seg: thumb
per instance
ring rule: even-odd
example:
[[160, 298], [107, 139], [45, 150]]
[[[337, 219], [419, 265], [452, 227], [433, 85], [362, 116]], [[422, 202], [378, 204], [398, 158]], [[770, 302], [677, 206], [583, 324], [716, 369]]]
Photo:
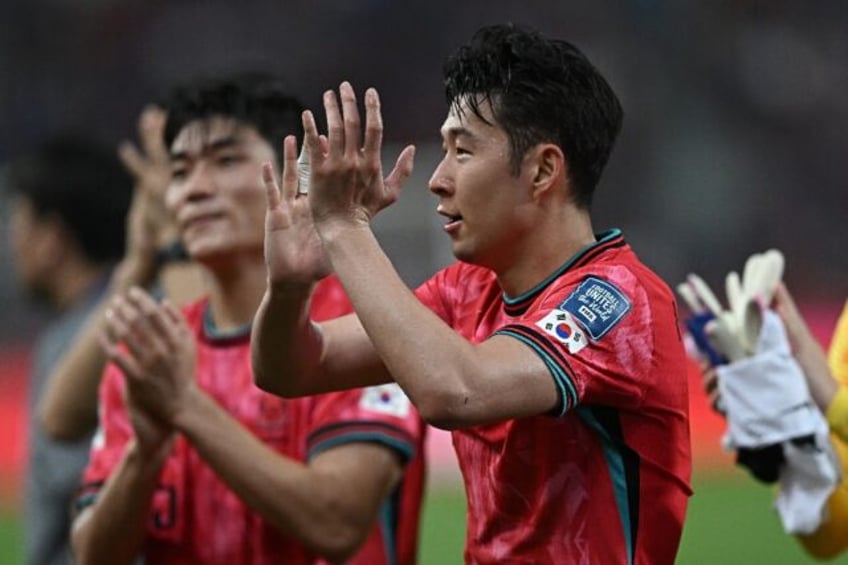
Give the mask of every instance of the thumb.
[[407, 179], [411, 176], [414, 166], [415, 146], [411, 145], [405, 148], [400, 154], [393, 169], [384, 180], [384, 183], [391, 191], [396, 193], [400, 191]]

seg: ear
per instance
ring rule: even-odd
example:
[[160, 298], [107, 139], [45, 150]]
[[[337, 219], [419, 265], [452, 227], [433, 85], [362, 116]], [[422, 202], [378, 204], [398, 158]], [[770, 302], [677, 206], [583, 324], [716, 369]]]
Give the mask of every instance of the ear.
[[554, 191], [562, 191], [567, 177], [567, 164], [563, 153], [560, 147], [552, 143], [542, 143], [528, 151], [529, 169], [532, 195], [535, 200], [547, 197]]
[[41, 220], [40, 234], [38, 238], [38, 246], [37, 253], [49, 264], [58, 265], [67, 254], [73, 244], [74, 240], [68, 233], [63, 222], [57, 217], [48, 217]]

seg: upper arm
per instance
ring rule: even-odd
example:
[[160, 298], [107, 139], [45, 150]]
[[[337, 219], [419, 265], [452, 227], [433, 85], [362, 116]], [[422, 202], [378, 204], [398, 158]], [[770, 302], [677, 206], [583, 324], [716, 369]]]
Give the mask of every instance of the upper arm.
[[524, 342], [507, 335], [495, 335], [485, 341], [473, 347], [472, 357], [475, 367], [467, 369], [465, 373], [475, 375], [457, 398], [446, 399], [445, 416], [430, 422], [437, 426], [449, 429], [481, 425], [509, 419], [532, 416], [552, 411], [562, 400], [550, 370], [542, 358]]
[[363, 527], [362, 536], [371, 530], [382, 503], [398, 485], [403, 475], [403, 459], [400, 453], [384, 444], [368, 442], [351, 442], [342, 444], [320, 452], [310, 459], [309, 466], [313, 472], [321, 474], [338, 485], [344, 485], [334, 494], [342, 499], [337, 499], [338, 511], [343, 513], [354, 523], [360, 523]]
[[[474, 347], [473, 366], [467, 371], [475, 375], [466, 391], [466, 397], [453, 400], [457, 410], [452, 426], [466, 426], [545, 413], [562, 414], [583, 402], [623, 407], [637, 407], [653, 382], [652, 367], [656, 364], [655, 325], [661, 325], [665, 334], [678, 336], [671, 305], [666, 312], [652, 310], [646, 293], [635, 280], [628, 285], [619, 282], [626, 292], [608, 281], [588, 276], [580, 284], [551, 289], [530, 308], [497, 329], [492, 337]], [[603, 292], [603, 309], [592, 300]]]
[[320, 323], [318, 327], [322, 337], [321, 376], [310, 384], [310, 393], [320, 393], [380, 384], [393, 381], [390, 376], [358, 318], [355, 313]]

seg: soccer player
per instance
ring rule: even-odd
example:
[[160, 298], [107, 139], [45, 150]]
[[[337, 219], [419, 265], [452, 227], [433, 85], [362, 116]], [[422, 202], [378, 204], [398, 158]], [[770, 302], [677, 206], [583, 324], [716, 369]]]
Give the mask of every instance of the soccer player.
[[[266, 167], [269, 201], [266, 249], [270, 283], [254, 323], [253, 354], [256, 381], [265, 389], [289, 396], [396, 380], [429, 422], [452, 431], [468, 498], [466, 561], [472, 563], [674, 563], [689, 494], [690, 458], [685, 353], [678, 333], [674, 299], [666, 285], [640, 262], [618, 229], [594, 234], [588, 207], [619, 130], [623, 112], [611, 88], [581, 52], [568, 43], [505, 24], [482, 28], [446, 62], [444, 75], [450, 111], [441, 129], [445, 154], [429, 181], [458, 262], [436, 274], [413, 294], [407, 289], [380, 248], [369, 225], [376, 212], [393, 202], [411, 170], [414, 148], [406, 148], [384, 180], [380, 154], [383, 129], [377, 91], [366, 90], [364, 138], [354, 90], [347, 82], [340, 86], [341, 108], [332, 90], [323, 96], [329, 135], [319, 136], [311, 112], [304, 113], [305, 141], [311, 161], [310, 193], [304, 199], [284, 172], [281, 194]], [[356, 315], [320, 324], [309, 320], [310, 273], [321, 271], [317, 238], [353, 302]], [[291, 137], [286, 142], [287, 165], [292, 162], [295, 148]]]
[[[272, 397], [253, 386], [249, 354], [250, 322], [266, 286], [263, 252], [265, 200], [261, 163], [278, 161], [273, 147], [283, 131], [299, 131], [301, 106], [271, 76], [249, 75], [192, 84], [176, 91], [167, 106], [166, 140], [172, 165], [172, 179], [165, 196], [190, 257], [205, 268], [205, 298], [179, 311], [168, 303], [159, 304], [138, 288], [116, 297], [108, 310], [104, 345], [111, 364], [100, 388], [101, 421], [79, 499], [81, 512], [73, 527], [73, 546], [80, 562], [130, 563], [139, 554], [149, 563], [309, 563], [324, 560], [369, 564], [413, 562], [422, 485], [422, 421], [399, 388], [388, 386], [295, 400]], [[328, 277], [319, 284], [309, 312], [319, 320], [350, 310], [338, 281]]]
[[25, 503], [26, 563], [34, 565], [70, 563], [68, 534], [71, 522], [70, 507], [86, 461], [93, 429], [71, 441], [55, 441], [40, 423], [35, 408], [51, 385], [53, 367], [107, 289], [111, 269], [124, 252], [124, 220], [131, 201], [131, 180], [112, 151], [88, 138], [73, 134], [62, 134], [48, 141], [34, 152], [11, 163], [6, 181], [12, 200], [10, 235], [11, 249], [18, 277], [22, 285], [34, 299], [48, 306], [56, 314], [33, 348], [33, 365], [29, 394], [29, 454]]
[[55, 440], [74, 441], [91, 436], [97, 425], [97, 400], [99, 383], [107, 360], [98, 340], [105, 323], [103, 314], [113, 296], [126, 291], [134, 286], [147, 287], [156, 286], [176, 304], [183, 304], [198, 299], [201, 282], [199, 269], [181, 254], [173, 252], [179, 242], [173, 222], [164, 207], [164, 192], [170, 180], [170, 163], [164, 141], [165, 114], [160, 108], [149, 106], [140, 113], [138, 128], [141, 141], [141, 150], [129, 141], [121, 145], [119, 153], [126, 168], [135, 178], [132, 202], [127, 218], [125, 253], [113, 271], [109, 286], [85, 324], [74, 336], [50, 373], [37, 407], [37, 415], [46, 435]]
[[[781, 283], [775, 292], [772, 306], [783, 322], [792, 351], [792, 355], [801, 367], [812, 398], [825, 416], [831, 431], [830, 439], [843, 467], [841, 480], [831, 494], [827, 504], [826, 517], [814, 532], [795, 536], [804, 549], [813, 556], [820, 559], [831, 559], [848, 550], [848, 466], [848, 385], [848, 305], [842, 312], [831, 340], [830, 351], [826, 354], [804, 320], [787, 288]], [[715, 369], [703, 365], [705, 387], [715, 408], [718, 404], [717, 373]]]

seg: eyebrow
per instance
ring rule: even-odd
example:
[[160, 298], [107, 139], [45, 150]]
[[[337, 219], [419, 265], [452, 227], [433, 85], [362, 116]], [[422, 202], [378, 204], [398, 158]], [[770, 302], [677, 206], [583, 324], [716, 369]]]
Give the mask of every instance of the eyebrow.
[[[238, 144], [238, 139], [234, 136], [228, 136], [226, 137], [220, 138], [208, 143], [204, 143], [201, 150], [201, 153], [207, 153], [214, 152], [218, 150], [232, 147]], [[170, 151], [170, 157], [171, 161], [176, 161], [189, 159], [189, 151]]]
[[473, 141], [473, 140], [478, 139], [476, 135], [464, 126], [451, 126], [446, 128], [442, 128], [440, 132], [444, 140], [451, 138], [455, 139], [461, 136], [464, 136], [468, 138]]

